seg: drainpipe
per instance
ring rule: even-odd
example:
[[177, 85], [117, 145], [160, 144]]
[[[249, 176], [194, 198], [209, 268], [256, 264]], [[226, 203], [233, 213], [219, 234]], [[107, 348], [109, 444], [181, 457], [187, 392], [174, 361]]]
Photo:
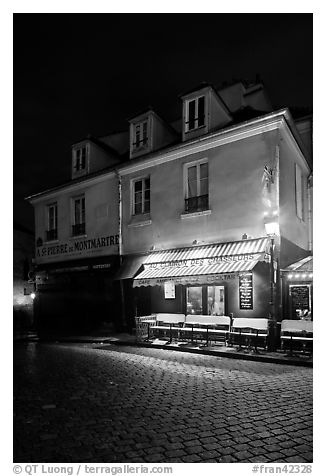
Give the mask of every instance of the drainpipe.
[[[118, 191], [119, 213], [119, 262], [120, 266], [122, 265], [123, 253], [122, 230], [122, 190], [121, 177], [117, 170], [116, 172], [118, 180]], [[123, 327], [127, 326], [126, 318], [125, 301], [124, 284], [122, 279], [119, 280], [120, 285], [121, 301], [121, 320]]]
[[308, 194], [308, 250], [312, 252], [312, 210], [313, 206], [312, 205], [313, 195], [312, 191], [313, 187], [312, 178], [312, 173], [311, 173], [308, 178], [307, 182]]

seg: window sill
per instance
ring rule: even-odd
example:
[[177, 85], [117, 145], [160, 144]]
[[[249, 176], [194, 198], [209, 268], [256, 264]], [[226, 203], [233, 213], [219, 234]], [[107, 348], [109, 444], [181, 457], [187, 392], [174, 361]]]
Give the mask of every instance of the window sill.
[[44, 244], [52, 244], [59, 243], [59, 239], [54, 239], [52, 240], [46, 240], [45, 239]]
[[128, 224], [128, 227], [140, 227], [150, 225], [152, 224], [152, 220], [150, 219], [146, 219], [148, 220], [138, 221], [133, 221]]
[[198, 211], [199, 212], [183, 213], [181, 215], [181, 219], [194, 218], [194, 217], [210, 215], [212, 211], [210, 210], [212, 209], [206, 209], [208, 210]]
[[87, 234], [82, 234], [80, 235], [71, 235], [71, 239], [87, 238]]
[[185, 130], [185, 134], [190, 134], [196, 131], [201, 130], [206, 128], [207, 126], [205, 123], [204, 125], [191, 129], [189, 129]]

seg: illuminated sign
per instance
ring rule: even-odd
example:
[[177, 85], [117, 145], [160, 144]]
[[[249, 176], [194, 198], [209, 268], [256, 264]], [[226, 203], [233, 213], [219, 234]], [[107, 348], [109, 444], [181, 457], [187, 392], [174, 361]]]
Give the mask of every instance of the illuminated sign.
[[239, 276], [239, 306], [241, 310], [252, 310], [253, 308], [253, 277], [252, 273], [248, 273]]

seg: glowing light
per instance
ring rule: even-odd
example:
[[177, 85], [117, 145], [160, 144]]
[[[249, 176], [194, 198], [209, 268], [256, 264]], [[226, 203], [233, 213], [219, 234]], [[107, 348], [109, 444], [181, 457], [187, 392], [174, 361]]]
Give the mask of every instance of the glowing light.
[[276, 210], [275, 211], [274, 209], [273, 214], [275, 217], [278, 213], [278, 211]]
[[309, 278], [312, 278], [313, 276], [313, 274], [311, 272], [309, 275]]
[[36, 295], [34, 292], [30, 294], [31, 299], [34, 300], [36, 296]]
[[302, 274], [302, 278], [306, 278], [306, 274], [304, 274], [306, 273]]
[[300, 276], [300, 274], [295, 274], [295, 278], [299, 278]]
[[288, 276], [288, 279], [292, 279], [293, 277], [292, 273], [291, 275], [290, 273]]

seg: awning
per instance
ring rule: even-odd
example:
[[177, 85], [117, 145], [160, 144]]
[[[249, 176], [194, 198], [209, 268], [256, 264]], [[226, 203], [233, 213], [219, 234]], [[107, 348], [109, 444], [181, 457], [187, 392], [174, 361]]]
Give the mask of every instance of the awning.
[[144, 256], [142, 255], [143, 256], [136, 255], [138, 256], [127, 256], [123, 257], [123, 262], [119, 269], [114, 277], [114, 280], [132, 279], [136, 274], [138, 272], [144, 261]]
[[230, 276], [230, 273], [242, 273], [250, 271], [256, 266], [259, 261], [257, 260], [251, 260], [249, 261], [243, 261], [224, 263], [206, 266], [193, 266], [181, 268], [168, 267], [163, 269], [148, 268], [141, 272], [134, 280], [133, 285], [134, 287], [147, 286], [153, 286], [162, 284], [168, 281], [172, 281], [176, 284], [195, 284], [212, 283], [226, 279], [231, 279], [237, 275]]
[[172, 262], [187, 260], [204, 259], [215, 258], [231, 256], [244, 255], [260, 253], [265, 253], [269, 240], [266, 236], [262, 238], [251, 239], [213, 244], [211, 245], [195, 246], [162, 251], [158, 252], [154, 252], [147, 256], [144, 261], [144, 265], [153, 263]]
[[313, 259], [312, 255], [302, 259], [291, 264], [284, 269], [282, 269], [282, 271], [289, 272], [301, 272], [312, 273], [313, 271]]
[[258, 262], [265, 260], [265, 254], [268, 243], [268, 238], [263, 238], [253, 239], [210, 245], [185, 248], [155, 252], [145, 258], [144, 263], [144, 269], [134, 280], [133, 287], [159, 285], [167, 281], [172, 281], [176, 284], [194, 284], [211, 283], [225, 279], [230, 279], [235, 278], [236, 274], [250, 271], [256, 266]]

